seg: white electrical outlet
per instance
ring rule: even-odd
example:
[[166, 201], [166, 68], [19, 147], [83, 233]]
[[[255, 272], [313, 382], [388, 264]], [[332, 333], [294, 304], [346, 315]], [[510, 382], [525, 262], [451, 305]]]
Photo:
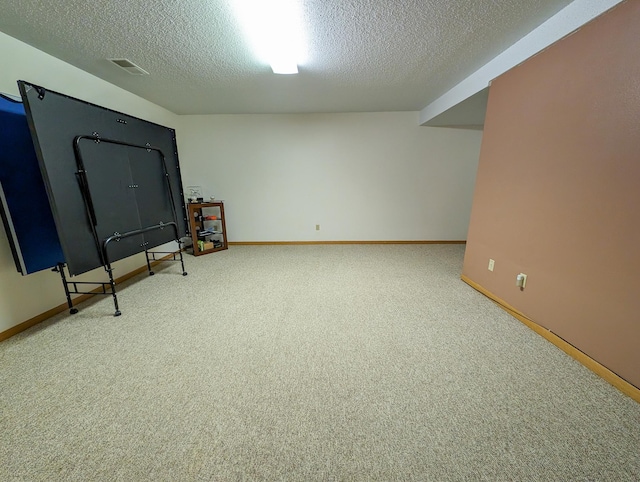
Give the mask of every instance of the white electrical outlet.
[[527, 275], [523, 273], [521, 273], [517, 275], [516, 280], [516, 286], [521, 287], [519, 288], [524, 289], [526, 287]]
[[489, 259], [488, 268], [489, 271], [493, 271], [494, 269], [495, 261], [493, 259]]

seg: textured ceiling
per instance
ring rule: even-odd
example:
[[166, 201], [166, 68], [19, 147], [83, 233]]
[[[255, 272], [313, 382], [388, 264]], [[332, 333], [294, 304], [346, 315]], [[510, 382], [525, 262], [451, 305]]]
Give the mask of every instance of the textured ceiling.
[[[256, 61], [232, 13], [230, 0], [104, 0], [97, 2], [82, 0], [59, 0], [52, 2], [37, 0], [1, 0], [0, 5], [0, 30], [39, 49], [179, 114], [336, 112], [390, 111], [420, 110], [568, 4], [572, 0], [301, 0], [309, 41], [308, 62], [300, 66], [300, 74], [291, 76], [273, 75], [269, 67]], [[108, 62], [106, 58], [127, 58], [149, 72], [149, 76], [133, 76]]]

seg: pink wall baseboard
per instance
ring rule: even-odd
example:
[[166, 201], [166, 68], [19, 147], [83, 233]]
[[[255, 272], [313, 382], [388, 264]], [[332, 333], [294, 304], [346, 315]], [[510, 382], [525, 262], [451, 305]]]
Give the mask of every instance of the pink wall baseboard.
[[508, 313], [576, 360], [609, 383], [617, 389], [640, 404], [640, 389], [629, 382], [587, 355], [565, 340], [546, 328], [532, 320], [507, 303], [467, 277], [462, 274], [461, 279], [470, 286], [489, 298]]

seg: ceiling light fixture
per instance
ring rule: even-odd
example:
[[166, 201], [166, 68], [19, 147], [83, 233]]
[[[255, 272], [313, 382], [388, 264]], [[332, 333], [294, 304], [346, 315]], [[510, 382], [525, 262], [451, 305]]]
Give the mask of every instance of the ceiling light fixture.
[[299, 0], [235, 0], [234, 5], [236, 14], [256, 54], [260, 60], [270, 64], [274, 74], [293, 74], [298, 73], [298, 67], [305, 59], [306, 44]]

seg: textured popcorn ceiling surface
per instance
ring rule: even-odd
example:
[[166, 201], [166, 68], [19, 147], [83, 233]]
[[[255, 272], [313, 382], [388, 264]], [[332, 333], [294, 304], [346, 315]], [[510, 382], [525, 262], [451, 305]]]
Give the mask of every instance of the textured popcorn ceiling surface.
[[[309, 41], [309, 60], [295, 76], [273, 75], [268, 65], [260, 64], [254, 57], [232, 13], [230, 0], [59, 0], [52, 2], [37, 0], [2, 0], [0, 7], [0, 30], [39, 49], [179, 114], [386, 111], [420, 110], [568, 4], [571, 0], [301, 0]], [[106, 58], [127, 58], [149, 72], [150, 76], [132, 76], [109, 62]]]

